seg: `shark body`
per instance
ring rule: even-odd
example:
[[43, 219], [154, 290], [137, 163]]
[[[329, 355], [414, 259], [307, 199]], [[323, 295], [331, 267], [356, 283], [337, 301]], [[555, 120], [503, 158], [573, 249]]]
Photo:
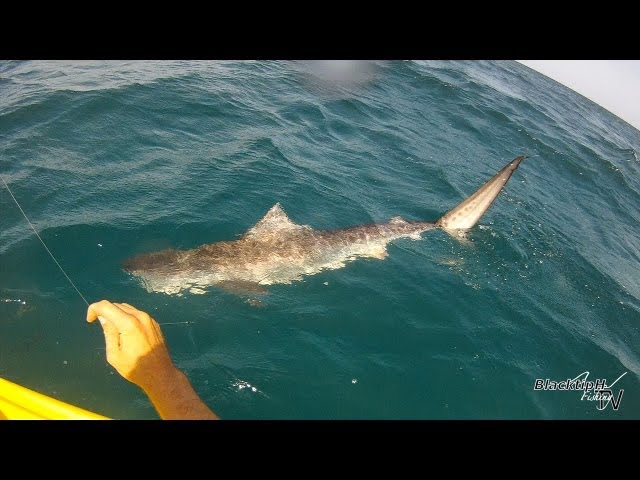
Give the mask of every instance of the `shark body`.
[[467, 230], [474, 226], [491, 205], [518, 166], [525, 157], [521, 155], [509, 163], [474, 193], [435, 222], [409, 221], [396, 216], [387, 223], [362, 225], [331, 230], [316, 230], [307, 225], [300, 225], [291, 221], [277, 202], [260, 221], [239, 239], [208, 244], [189, 250], [168, 249], [139, 255], [125, 261], [123, 265], [124, 270], [139, 278], [147, 291], [173, 294], [181, 292], [202, 293], [210, 286], [241, 285], [243, 289], [280, 283], [287, 284], [328, 269], [337, 269], [358, 258], [371, 258], [384, 259], [387, 255], [386, 247], [391, 242], [401, 238], [420, 239], [423, 232], [439, 227], [451, 233]]

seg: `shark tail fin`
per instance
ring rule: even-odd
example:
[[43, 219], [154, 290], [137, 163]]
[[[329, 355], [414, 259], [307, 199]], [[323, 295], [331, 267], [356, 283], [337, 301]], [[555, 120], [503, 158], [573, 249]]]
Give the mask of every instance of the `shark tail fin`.
[[475, 192], [461, 203], [449, 211], [436, 221], [436, 226], [442, 228], [450, 233], [455, 233], [460, 234], [474, 226], [489, 208], [511, 176], [526, 156], [519, 156], [510, 162], [488, 181]]

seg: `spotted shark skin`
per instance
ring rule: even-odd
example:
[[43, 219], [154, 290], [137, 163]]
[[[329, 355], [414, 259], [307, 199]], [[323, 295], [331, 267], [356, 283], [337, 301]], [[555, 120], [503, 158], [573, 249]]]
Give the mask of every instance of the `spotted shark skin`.
[[147, 291], [178, 295], [182, 292], [203, 293], [211, 286], [217, 286], [259, 291], [266, 286], [276, 284], [288, 284], [323, 271], [342, 268], [349, 262], [361, 258], [386, 259], [388, 243], [401, 238], [420, 239], [423, 233], [438, 227], [452, 234], [458, 234], [472, 228], [489, 208], [511, 176], [525, 157], [521, 155], [509, 163], [473, 194], [434, 222], [405, 220], [396, 216], [386, 223], [361, 225], [329, 230], [316, 230], [307, 225], [297, 224], [291, 221], [279, 203], [275, 204], [259, 222], [238, 239], [205, 244], [190, 250], [168, 249], [156, 252], [142, 254], [126, 260], [122, 268], [140, 280]]

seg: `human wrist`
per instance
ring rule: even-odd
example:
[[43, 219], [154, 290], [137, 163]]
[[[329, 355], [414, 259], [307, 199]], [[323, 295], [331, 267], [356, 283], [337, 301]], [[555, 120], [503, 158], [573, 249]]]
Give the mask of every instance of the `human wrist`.
[[194, 389], [185, 373], [175, 367], [164, 372], [162, 376], [157, 376], [150, 388], [144, 389], [162, 419], [170, 420], [175, 419], [204, 419], [213, 420], [218, 419], [217, 415], [210, 410], [202, 401]]
[[172, 362], [160, 369], [155, 370], [152, 374], [148, 375], [143, 382], [138, 383], [138, 386], [151, 398], [165, 397], [171, 395], [171, 392], [180, 386], [187, 379], [183, 372], [176, 367]]

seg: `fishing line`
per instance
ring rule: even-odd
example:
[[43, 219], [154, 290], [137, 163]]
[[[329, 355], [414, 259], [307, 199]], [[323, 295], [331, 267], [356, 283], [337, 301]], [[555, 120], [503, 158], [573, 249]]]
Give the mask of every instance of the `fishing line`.
[[[0, 173], [0, 178], [18, 208], [33, 231], [36, 236], [57, 266], [87, 306], [89, 307], [89, 303], [65, 271], [56, 258], [46, 245], [31, 222], [15, 197], [4, 178]], [[196, 322], [190, 321], [184, 322], [176, 322], [162, 323], [161, 325], [193, 324]]]
[[55, 257], [46, 245], [29, 219], [23, 210], [15, 197], [12, 192], [7, 183], [2, 175], [0, 175], [0, 178], [20, 211], [31, 228], [44, 247], [60, 270], [70, 283], [88, 307], [89, 303], [70, 278]]

